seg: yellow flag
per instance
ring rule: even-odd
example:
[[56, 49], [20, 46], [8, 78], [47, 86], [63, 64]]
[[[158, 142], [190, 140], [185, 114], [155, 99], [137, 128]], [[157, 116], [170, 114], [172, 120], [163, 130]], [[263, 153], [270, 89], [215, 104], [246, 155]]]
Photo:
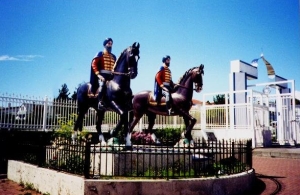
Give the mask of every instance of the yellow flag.
[[274, 78], [275, 77], [275, 73], [274, 69], [270, 63], [262, 56], [262, 58], [265, 64], [267, 69], [267, 73], [269, 78]]

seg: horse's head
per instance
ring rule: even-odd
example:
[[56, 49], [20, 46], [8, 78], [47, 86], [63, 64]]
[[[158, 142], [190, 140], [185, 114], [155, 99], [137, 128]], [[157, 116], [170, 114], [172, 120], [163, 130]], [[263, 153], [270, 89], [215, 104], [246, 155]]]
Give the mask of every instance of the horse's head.
[[115, 63], [114, 70], [114, 74], [117, 75], [123, 75], [128, 76], [131, 78], [129, 79], [133, 79], [137, 76], [138, 72], [138, 67], [137, 69], [139, 57], [139, 50], [140, 44], [135, 42], [133, 45], [125, 49], [121, 54]]
[[194, 90], [199, 93], [202, 89], [203, 85], [203, 80], [204, 70], [204, 66], [202, 63], [201, 65], [193, 70], [193, 74], [192, 77], [195, 87], [195, 89]]
[[131, 79], [133, 79], [137, 76], [138, 72], [138, 61], [140, 57], [139, 54], [140, 51], [139, 50], [140, 44], [135, 42], [132, 46], [128, 48], [127, 52], [128, 64], [128, 74], [129, 74]]

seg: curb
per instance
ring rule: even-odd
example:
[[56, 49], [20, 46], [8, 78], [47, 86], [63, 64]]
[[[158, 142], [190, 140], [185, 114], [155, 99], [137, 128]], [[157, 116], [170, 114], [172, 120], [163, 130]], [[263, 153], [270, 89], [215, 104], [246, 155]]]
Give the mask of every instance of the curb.
[[296, 159], [300, 159], [300, 148], [255, 148], [253, 151], [253, 156], [265, 157], [274, 158], [287, 158]]
[[7, 174], [0, 174], [0, 179], [7, 179]]

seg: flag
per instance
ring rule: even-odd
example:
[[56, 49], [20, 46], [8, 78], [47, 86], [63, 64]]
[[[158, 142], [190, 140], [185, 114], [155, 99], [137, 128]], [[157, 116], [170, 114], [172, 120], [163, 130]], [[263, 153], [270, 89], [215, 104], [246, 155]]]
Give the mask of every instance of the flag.
[[251, 65], [255, 66], [256, 68], [258, 65], [258, 60], [261, 58], [256, 58], [258, 59], [253, 59], [251, 63]]
[[274, 69], [270, 63], [262, 56], [261, 58], [262, 58], [266, 66], [267, 70], [268, 77], [272, 79], [273, 78], [275, 77], [275, 73]]

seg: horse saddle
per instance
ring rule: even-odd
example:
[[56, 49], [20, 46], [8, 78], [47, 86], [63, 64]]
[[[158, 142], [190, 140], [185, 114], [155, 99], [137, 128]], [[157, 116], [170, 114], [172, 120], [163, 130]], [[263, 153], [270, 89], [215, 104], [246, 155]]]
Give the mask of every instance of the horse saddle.
[[160, 101], [161, 102], [157, 102], [155, 99], [153, 92], [150, 92], [149, 94], [148, 101], [149, 105], [154, 106], [165, 106], [166, 104], [166, 100], [164, 96], [163, 95]]
[[94, 93], [93, 94], [91, 90], [92, 86], [89, 82], [87, 85], [88, 86], [88, 90], [87, 94], [88, 98], [97, 98], [99, 93], [99, 87], [97, 90], [95, 94]]

